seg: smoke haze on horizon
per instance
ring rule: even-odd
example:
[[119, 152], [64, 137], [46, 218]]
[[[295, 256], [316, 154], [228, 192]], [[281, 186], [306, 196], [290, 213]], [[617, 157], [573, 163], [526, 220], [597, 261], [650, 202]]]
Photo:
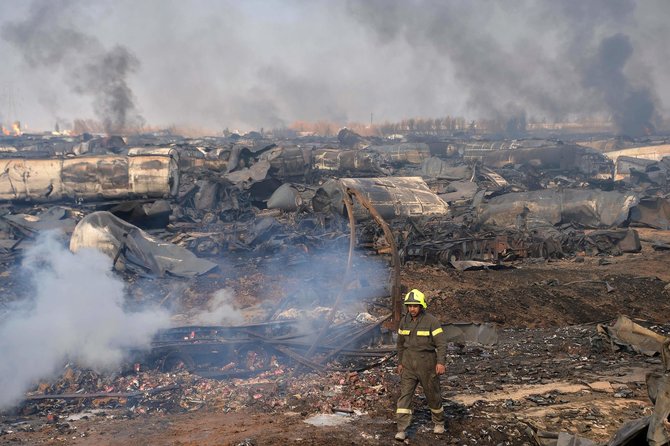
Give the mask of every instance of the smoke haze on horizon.
[[409, 117], [465, 116], [473, 119], [517, 115], [555, 121], [587, 116], [612, 117], [623, 133], [634, 133], [667, 115], [670, 98], [667, 39], [670, 33], [663, 22], [670, 5], [662, 0], [513, 1], [346, 1], [164, 1], [4, 0], [0, 28], [0, 49], [6, 69], [0, 73], [0, 121], [20, 120], [34, 129], [51, 130], [56, 122], [69, 122], [78, 118], [99, 118], [110, 130], [129, 124], [194, 126], [220, 131], [224, 128], [247, 130], [285, 126], [296, 120], [345, 122], [394, 121]]

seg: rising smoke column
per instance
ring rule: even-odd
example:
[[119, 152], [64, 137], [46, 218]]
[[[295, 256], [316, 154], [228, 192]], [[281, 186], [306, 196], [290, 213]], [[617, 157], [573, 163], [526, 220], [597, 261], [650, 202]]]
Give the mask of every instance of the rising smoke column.
[[42, 67], [53, 70], [62, 69], [65, 83], [72, 92], [92, 99], [93, 107], [107, 134], [122, 132], [130, 127], [141, 125], [143, 120], [136, 111], [132, 92], [127, 82], [127, 76], [139, 68], [139, 60], [126, 48], [121, 46], [105, 49], [98, 39], [76, 29], [71, 18], [80, 4], [71, 0], [54, 0], [52, 1], [36, 1], [31, 5], [30, 14], [25, 20], [6, 24], [1, 31], [2, 37], [20, 50], [28, 66], [32, 68]]
[[28, 252], [22, 266], [22, 273], [30, 277], [34, 290], [34, 296], [0, 318], [0, 350], [2, 357], [0, 364], [0, 410], [10, 407], [21, 399], [22, 395], [40, 380], [47, 380], [56, 376], [66, 363], [72, 361], [83, 367], [89, 367], [101, 372], [112, 371], [119, 367], [129, 349], [148, 349], [153, 333], [169, 325], [169, 314], [160, 310], [148, 310], [132, 313], [124, 311], [124, 284], [112, 274], [111, 259], [96, 250], [83, 250], [74, 254], [64, 248], [51, 233], [40, 238]]
[[584, 85], [599, 92], [612, 113], [612, 117], [619, 131], [625, 135], [638, 136], [652, 132], [654, 128], [655, 112], [655, 101], [652, 93], [646, 86], [637, 87], [633, 85], [624, 73], [624, 67], [634, 51], [629, 37], [623, 34], [617, 34], [603, 39], [590, 61], [584, 65]]
[[508, 129], [520, 128], [527, 116], [539, 115], [554, 120], [593, 115], [611, 116], [620, 131], [635, 137], [650, 127], [657, 113], [654, 86], [649, 78], [624, 68], [633, 55], [634, 43], [631, 36], [619, 31], [625, 29], [643, 36], [640, 26], [634, 22], [635, 2], [628, 0], [596, 0], [585, 2], [577, 0], [551, 1], [477, 2], [456, 0], [445, 2], [426, 0], [351, 0], [348, 7], [353, 18], [371, 28], [381, 45], [394, 45], [399, 40], [406, 41], [418, 54], [421, 50], [429, 57], [442, 58], [450, 62], [454, 78], [445, 77], [444, 82], [453, 82], [467, 90], [469, 108], [481, 117], [507, 120]]

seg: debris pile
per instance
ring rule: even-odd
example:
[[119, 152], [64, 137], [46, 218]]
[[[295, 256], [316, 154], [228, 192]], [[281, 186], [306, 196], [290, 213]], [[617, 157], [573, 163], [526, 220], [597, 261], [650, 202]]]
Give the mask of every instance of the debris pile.
[[[113, 275], [124, 280], [128, 310], [154, 303], [173, 312], [172, 326], [155, 334], [148, 351], [129, 351], [124, 366], [113, 373], [98, 373], [69, 362], [58, 378], [37, 384], [17, 407], [0, 414], [0, 436], [22, 429], [39, 429], [34, 421], [51, 423], [68, 435], [75, 431], [78, 413], [103, 413], [122, 418], [196, 411], [271, 413], [297, 413], [304, 417], [331, 414], [388, 418], [393, 413], [399, 378], [395, 372], [394, 337], [404, 286], [415, 285], [428, 293], [449, 337], [448, 373], [442, 380], [450, 431], [456, 444], [590, 444], [583, 437], [604, 441], [626, 421], [648, 416], [649, 431], [660, 432], [658, 415], [665, 410], [664, 372], [640, 385], [639, 369], [657, 367], [666, 344], [631, 352], [608, 350], [594, 322], [612, 319], [622, 306], [638, 317], [664, 311], [665, 283], [653, 276], [609, 275], [607, 267], [643, 251], [643, 230], [670, 228], [670, 205], [667, 201], [667, 161], [642, 162], [620, 157], [620, 162], [578, 141], [540, 140], [484, 141], [467, 135], [387, 141], [342, 130], [337, 138], [270, 140], [259, 134], [195, 139], [166, 135], [96, 138], [88, 136], [42, 139], [27, 135], [0, 141], [5, 175], [0, 178], [0, 322], [29, 300], [31, 291], [22, 280], [21, 259], [43, 232], [54, 230], [73, 253], [92, 248], [107, 254]], [[582, 274], [567, 279], [531, 269], [560, 261]], [[610, 345], [620, 345], [623, 322], [612, 327], [598, 326]], [[416, 401], [417, 439], [431, 434], [423, 429], [431, 415]], [[655, 253], [662, 257], [668, 241], [652, 240]], [[502, 291], [491, 285], [493, 279], [512, 283]], [[514, 270], [525, 270], [525, 282], [510, 278]], [[623, 401], [613, 409], [602, 396]], [[552, 311], [553, 320], [540, 320], [541, 311]], [[225, 289], [234, 299], [217, 301]]]

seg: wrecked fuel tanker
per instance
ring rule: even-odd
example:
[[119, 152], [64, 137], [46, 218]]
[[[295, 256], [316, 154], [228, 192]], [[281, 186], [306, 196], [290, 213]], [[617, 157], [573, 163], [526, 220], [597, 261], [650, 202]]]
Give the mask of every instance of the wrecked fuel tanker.
[[176, 150], [167, 148], [134, 148], [129, 150], [127, 155], [107, 154], [69, 157], [35, 158], [10, 157], [0, 159], [0, 201], [19, 201], [52, 202], [66, 199], [85, 200], [143, 197], [163, 198], [176, 196], [179, 186], [179, 177], [178, 154]]

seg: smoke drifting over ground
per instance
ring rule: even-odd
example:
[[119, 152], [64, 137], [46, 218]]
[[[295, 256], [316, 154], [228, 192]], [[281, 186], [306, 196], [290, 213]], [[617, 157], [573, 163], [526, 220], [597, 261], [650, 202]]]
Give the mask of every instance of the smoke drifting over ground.
[[[8, 15], [0, 19], [3, 39], [0, 49], [11, 69], [0, 75], [0, 82], [10, 82], [9, 73], [22, 73], [15, 82], [40, 99], [24, 101], [28, 121], [54, 123], [53, 110], [37, 107], [37, 101], [59, 105], [58, 112], [70, 118], [81, 117], [82, 107], [61, 93], [55, 76], [63, 73], [73, 91], [95, 93], [98, 116], [108, 116], [111, 127], [122, 125], [134, 116], [133, 93], [150, 125], [197, 125], [219, 131], [225, 127], [244, 130], [278, 127], [298, 120], [367, 121], [396, 121], [409, 117], [464, 116], [468, 118], [506, 119], [514, 129], [529, 119], [563, 120], [584, 117], [612, 118], [621, 132], [634, 135], [646, 132], [668, 111], [670, 60], [666, 43], [670, 33], [663, 20], [670, 11], [670, 4], [663, 0], [532, 1], [497, 2], [457, 0], [446, 2], [428, 0], [272, 1], [224, 2], [204, 0], [190, 2], [148, 0], [141, 2], [120, 0], [112, 6], [103, 1], [74, 1], [36, 2], [29, 8], [21, 1], [6, 1]], [[63, 70], [36, 76], [34, 70], [40, 65]], [[20, 66], [22, 58], [30, 65]]]
[[245, 321], [242, 312], [234, 308], [235, 298], [232, 290], [222, 289], [214, 293], [205, 310], [197, 314], [193, 318], [193, 323], [197, 325], [242, 325]]
[[35, 293], [33, 299], [7, 313], [0, 322], [0, 350], [3, 356], [0, 366], [0, 409], [6, 408], [17, 402], [26, 391], [40, 380], [54, 377], [68, 361], [100, 371], [113, 371], [119, 367], [129, 349], [139, 349], [148, 347], [154, 332], [169, 325], [169, 315], [159, 309], [130, 313], [123, 310], [124, 283], [112, 275], [110, 259], [95, 250], [84, 250], [74, 254], [65, 249], [52, 234], [39, 240], [27, 254], [21, 269], [32, 279]]
[[274, 310], [281, 319], [297, 319], [302, 325], [303, 331], [316, 333], [320, 329], [338, 300], [336, 311], [340, 314], [346, 314], [350, 317], [368, 310], [365, 302], [389, 292], [390, 270], [387, 259], [367, 256], [358, 251], [353, 251], [352, 266], [347, 277], [348, 240], [342, 240], [342, 243], [330, 246], [327, 252], [312, 253], [306, 256], [304, 262], [276, 261], [273, 266], [267, 265], [263, 270], [264, 275], [277, 278], [275, 284], [285, 298]]

